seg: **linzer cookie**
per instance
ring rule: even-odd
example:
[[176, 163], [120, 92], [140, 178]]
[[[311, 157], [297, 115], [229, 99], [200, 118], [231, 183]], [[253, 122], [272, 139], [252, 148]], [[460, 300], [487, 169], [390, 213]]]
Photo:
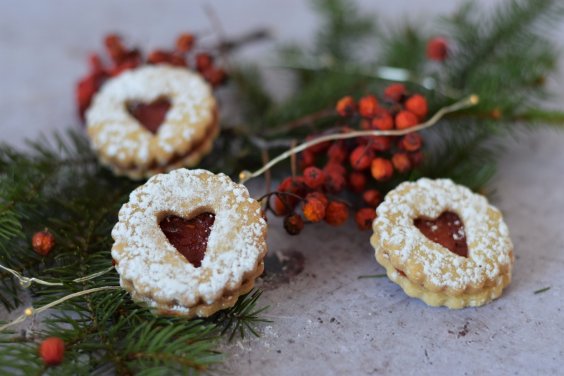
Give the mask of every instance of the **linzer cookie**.
[[415, 182], [405, 182], [390, 192], [377, 210], [377, 217], [373, 224], [374, 233], [371, 242], [376, 252], [376, 259], [385, 268], [390, 279], [401, 286], [408, 296], [416, 297], [433, 306], [443, 305], [452, 308], [483, 305], [500, 296], [503, 290], [511, 281], [512, 266], [514, 261], [513, 248], [506, 225], [499, 210], [489, 204], [483, 196], [471, 192], [468, 188], [458, 185], [447, 179], [433, 180], [423, 178]]
[[87, 129], [91, 144], [101, 161], [118, 175], [124, 175], [134, 178], [141, 178], [183, 167], [194, 167], [211, 149], [219, 130], [218, 126], [216, 102], [210, 87], [201, 76], [187, 69], [162, 65], [148, 65], [124, 73], [106, 82], [97, 94], [86, 114]]
[[156, 175], [131, 193], [129, 202], [122, 207], [119, 213], [119, 220], [112, 232], [114, 242], [112, 253], [120, 279], [121, 286], [131, 294], [134, 300], [147, 304], [157, 314], [206, 317], [220, 310], [234, 305], [238, 297], [250, 291], [256, 279], [264, 270], [263, 259], [267, 251], [265, 238], [267, 225], [261, 215], [260, 203], [249, 197], [247, 189], [242, 185], [234, 183], [224, 174], [215, 175], [205, 170], [178, 169], [167, 174]]

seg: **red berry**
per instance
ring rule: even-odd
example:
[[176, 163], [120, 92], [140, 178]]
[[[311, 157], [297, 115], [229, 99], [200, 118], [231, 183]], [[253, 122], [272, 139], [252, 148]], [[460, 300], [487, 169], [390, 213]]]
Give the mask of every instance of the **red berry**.
[[424, 159], [424, 155], [423, 152], [419, 151], [416, 152], [412, 153], [409, 154], [409, 156], [410, 160], [413, 166], [417, 166], [421, 165]]
[[36, 253], [42, 256], [46, 256], [50, 253], [53, 248], [55, 244], [55, 238], [53, 234], [46, 230], [44, 231], [36, 232], [32, 238], [32, 247]]
[[327, 206], [325, 220], [327, 223], [333, 226], [338, 226], [343, 224], [347, 220], [349, 215], [349, 211], [348, 207], [344, 202], [338, 201], [331, 201]]
[[178, 52], [185, 53], [191, 50], [193, 47], [195, 43], [195, 39], [196, 39], [194, 35], [189, 33], [183, 33], [177, 38], [176, 43], [176, 49]]
[[224, 83], [227, 79], [227, 75], [225, 71], [223, 69], [211, 67], [207, 69], [202, 72], [203, 77], [215, 88], [215, 87], [219, 86]]
[[406, 90], [404, 85], [402, 84], [396, 83], [398, 84], [392, 84], [386, 87], [384, 91], [384, 95], [391, 100], [397, 102], [401, 101], [401, 100], [405, 94]]
[[406, 110], [416, 115], [419, 119], [423, 119], [427, 115], [428, 111], [428, 106], [426, 98], [420, 94], [416, 94], [407, 99], [404, 105]]
[[367, 95], [367, 96], [362, 97], [359, 102], [359, 112], [361, 116], [369, 118], [374, 117], [378, 109], [378, 101], [375, 96], [371, 95]]
[[371, 138], [370, 142], [370, 146], [374, 151], [379, 152], [384, 152], [389, 150], [392, 146], [392, 142], [390, 137], [384, 136], [375, 136]]
[[355, 216], [355, 220], [360, 230], [367, 230], [371, 229], [372, 225], [373, 222], [376, 217], [376, 213], [374, 209], [372, 208], [361, 208], [356, 212]]
[[305, 149], [300, 155], [300, 166], [302, 170], [315, 164], [315, 154], [309, 149]]
[[99, 73], [103, 71], [104, 69], [103, 64], [99, 55], [97, 54], [91, 54], [89, 57], [89, 62], [92, 73]]
[[371, 162], [373, 158], [373, 154], [372, 150], [367, 147], [362, 145], [355, 148], [350, 155], [350, 163], [353, 169], [361, 171], [362, 170], [369, 168]]
[[434, 37], [428, 41], [426, 50], [427, 56], [430, 60], [433, 60], [441, 62], [447, 58], [448, 52], [448, 46], [447, 42], [444, 38], [440, 37]]
[[409, 156], [405, 153], [395, 153], [392, 158], [392, 163], [395, 169], [400, 173], [404, 173], [410, 170], [411, 168], [411, 162]]
[[397, 130], [398, 129], [406, 129], [415, 126], [419, 123], [419, 121], [416, 115], [408, 111], [400, 111], [396, 116], [395, 121]]
[[305, 199], [302, 210], [305, 218], [312, 222], [318, 222], [322, 220], [325, 216], [326, 212], [326, 208], [324, 204], [319, 199], [313, 198]]
[[407, 151], [412, 152], [416, 151], [420, 149], [422, 145], [422, 137], [417, 133], [410, 133], [402, 137], [399, 143], [400, 148]]
[[292, 202], [292, 197], [285, 195], [276, 195], [272, 198], [271, 207], [274, 214], [278, 216], [287, 215], [292, 212], [295, 205], [295, 198]]
[[388, 160], [383, 158], [375, 158], [371, 164], [371, 173], [374, 178], [379, 181], [383, 181], [387, 180], [392, 177], [393, 173], [393, 167], [392, 163]]
[[317, 189], [322, 187], [325, 181], [325, 176], [324, 172], [320, 169], [316, 167], [312, 166], [313, 167], [307, 167], [304, 171], [304, 179], [305, 183], [309, 188], [313, 189]]
[[329, 161], [325, 166], [323, 169], [326, 175], [332, 174], [333, 173], [339, 175], [343, 175], [347, 172], [346, 171], [345, 167], [340, 163]]
[[369, 207], [374, 208], [378, 206], [382, 200], [382, 196], [380, 192], [375, 189], [371, 189], [366, 191], [363, 193], [363, 200]]
[[[328, 142], [322, 142], [311, 146], [306, 149], [311, 151], [316, 154], [321, 153], [325, 151], [331, 146], [331, 142], [327, 141]], [[314, 140], [320, 137], [320, 135], [309, 135], [305, 138], [307, 142]]]
[[165, 51], [161, 50], [155, 50], [150, 53], [149, 54], [147, 58], [147, 63], [152, 64], [156, 64], [167, 63], [169, 62], [171, 58], [171, 54]]
[[393, 118], [388, 110], [384, 109], [379, 109], [376, 113], [371, 122], [371, 126], [373, 129], [384, 130], [391, 130], [394, 126], [394, 122]]
[[330, 162], [340, 163], [344, 162], [347, 157], [347, 152], [344, 143], [340, 141], [337, 141], [332, 144], [329, 148], [327, 152], [328, 157]]
[[39, 348], [39, 352], [40, 356], [45, 364], [49, 366], [53, 366], [62, 363], [64, 355], [64, 342], [61, 338], [55, 337], [49, 337], [42, 341]]
[[200, 53], [196, 55], [196, 68], [199, 72], [203, 72], [207, 70], [213, 66], [213, 58], [210, 54], [204, 53]]
[[342, 98], [337, 102], [336, 106], [336, 110], [339, 115], [343, 117], [351, 116], [354, 112], [356, 109], [356, 105], [354, 100], [351, 96], [347, 96]]
[[344, 175], [339, 173], [335, 171], [330, 171], [326, 176], [325, 189], [329, 192], [335, 194], [339, 193], [344, 190], [346, 185], [346, 181]]
[[285, 229], [288, 234], [293, 235], [297, 235], [303, 230], [304, 226], [304, 222], [302, 218], [299, 214], [293, 214], [285, 217], [283, 224]]
[[356, 193], [361, 192], [364, 190], [367, 182], [367, 179], [365, 174], [361, 172], [356, 171], [349, 174], [349, 186], [351, 190], [352, 191]]

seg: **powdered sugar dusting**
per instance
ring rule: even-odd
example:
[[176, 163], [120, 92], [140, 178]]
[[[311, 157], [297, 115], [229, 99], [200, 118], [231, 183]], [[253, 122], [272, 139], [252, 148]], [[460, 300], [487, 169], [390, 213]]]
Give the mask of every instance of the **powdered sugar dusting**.
[[[458, 185], [447, 179], [432, 180], [424, 178], [414, 182], [406, 182], [401, 184], [387, 195], [384, 201], [377, 209], [377, 217], [373, 225], [375, 234], [371, 240], [377, 251], [389, 254], [391, 263], [408, 275], [409, 279], [428, 284], [439, 289], [446, 288], [461, 290], [469, 286], [475, 287], [498, 278], [503, 272], [511, 269], [513, 246], [509, 237], [509, 233], [499, 211], [488, 203], [483, 196], [472, 193], [468, 188]], [[469, 251], [468, 258], [459, 256], [424, 236], [413, 224], [413, 220], [418, 217], [436, 218], [444, 211], [456, 212], [463, 221], [464, 229], [458, 233], [454, 234], [454, 238], [461, 238], [466, 234]]]
[[[250, 198], [247, 189], [243, 186], [235, 183], [223, 174], [216, 175], [204, 170], [179, 169], [167, 174], [157, 175], [131, 193], [129, 202], [121, 208], [118, 222], [111, 233], [115, 241], [112, 252], [124, 287], [131, 285], [137, 294], [153, 300], [160, 304], [175, 302], [183, 307], [190, 307], [201, 301], [210, 304], [223, 295], [225, 290], [234, 290], [240, 286], [246, 274], [254, 271], [266, 252], [265, 236], [266, 224], [261, 215], [259, 204]], [[208, 241], [207, 250], [200, 268], [196, 268], [169, 243], [158, 224], [164, 216], [172, 214], [187, 218], [193, 217], [203, 212], [214, 212], [215, 218]]]
[[[162, 165], [167, 163], [175, 153], [185, 153], [192, 147], [193, 143], [203, 137], [208, 126], [214, 121], [215, 101], [210, 87], [198, 74], [182, 68], [159, 65], [149, 65], [125, 72], [107, 82], [95, 97], [92, 104], [86, 114], [87, 129], [94, 149], [103, 153], [106, 159], [114, 160], [122, 164], [131, 163], [138, 167], [146, 167], [155, 162]], [[152, 102], [160, 97], [167, 97], [171, 102], [171, 107], [157, 133], [153, 134], [141, 126], [137, 120], [127, 112], [126, 101]]]

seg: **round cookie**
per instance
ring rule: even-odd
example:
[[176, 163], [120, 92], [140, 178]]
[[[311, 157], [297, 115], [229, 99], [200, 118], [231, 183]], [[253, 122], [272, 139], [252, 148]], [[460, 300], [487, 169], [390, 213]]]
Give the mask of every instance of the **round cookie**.
[[195, 316], [206, 317], [217, 311], [234, 305], [238, 297], [250, 291], [254, 285], [255, 279], [264, 271], [263, 259], [267, 251], [266, 240], [266, 223], [262, 217], [260, 204], [249, 196], [247, 189], [242, 185], [235, 183], [223, 174], [216, 175], [204, 170], [179, 169], [169, 173], [154, 176], [131, 193], [129, 202], [122, 207], [119, 213], [119, 220], [112, 232], [114, 242], [112, 253], [120, 279], [120, 285], [130, 293], [135, 301], [147, 303], [157, 314], [170, 314], [191, 317]]
[[[137, 179], [183, 167], [195, 166], [211, 149], [219, 130], [216, 102], [211, 88], [200, 75], [187, 69], [162, 65], [147, 65], [139, 68], [127, 71], [106, 82], [97, 94], [86, 114], [87, 131], [93, 148], [102, 163], [112, 169], [115, 174], [128, 176]], [[141, 106], [150, 106], [150, 103], [161, 107], [162, 122], [155, 119], [156, 113], [145, 111], [144, 118], [152, 118], [148, 125], [139, 120], [132, 111]]]
[[503, 290], [511, 281], [512, 266], [514, 261], [513, 248], [506, 225], [499, 210], [489, 204], [485, 198], [447, 179], [432, 180], [423, 178], [415, 182], [405, 182], [389, 192], [377, 210], [377, 217], [373, 223], [374, 233], [371, 240], [378, 262], [385, 268], [390, 279], [401, 286], [408, 296], [416, 297], [433, 306], [443, 305], [452, 308], [462, 308], [468, 306], [480, 306], [500, 296]]

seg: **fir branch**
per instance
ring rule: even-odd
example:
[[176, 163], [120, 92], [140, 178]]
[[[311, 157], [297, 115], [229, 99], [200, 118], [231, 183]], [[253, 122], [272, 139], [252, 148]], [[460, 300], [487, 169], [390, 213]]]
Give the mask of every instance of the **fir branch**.
[[257, 302], [262, 294], [262, 290], [255, 290], [240, 297], [236, 304], [228, 310], [218, 312], [211, 320], [218, 323], [222, 326], [221, 334], [229, 334], [229, 342], [238, 334], [243, 338], [248, 331], [255, 336], [260, 337], [254, 326], [258, 323], [266, 323], [271, 321], [260, 317], [261, 314], [268, 309], [268, 305], [257, 309]]

